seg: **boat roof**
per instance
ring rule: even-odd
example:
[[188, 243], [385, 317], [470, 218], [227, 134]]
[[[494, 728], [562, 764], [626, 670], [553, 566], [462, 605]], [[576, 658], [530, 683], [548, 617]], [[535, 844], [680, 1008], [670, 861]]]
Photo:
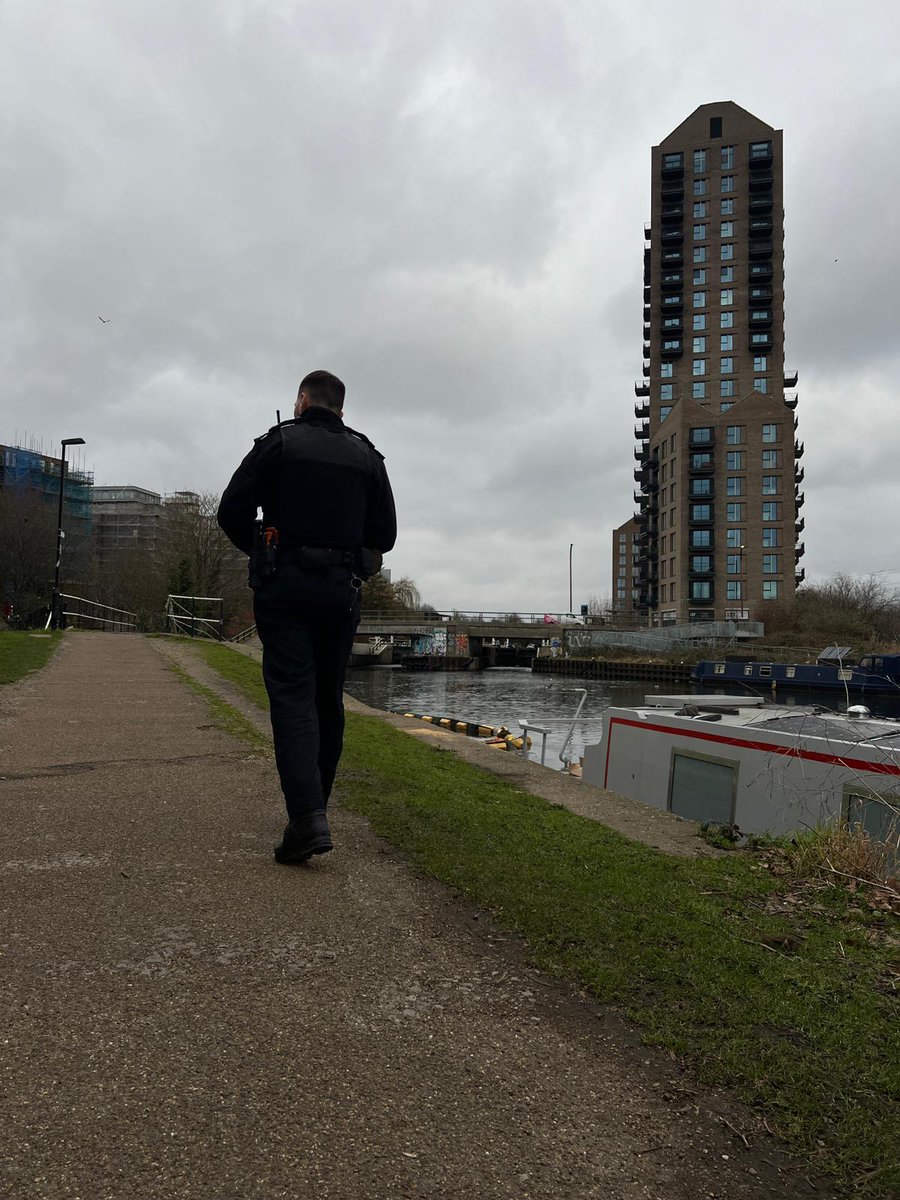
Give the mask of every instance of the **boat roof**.
[[808, 706], [773, 704], [759, 696], [702, 695], [651, 695], [645, 697], [644, 706], [632, 709], [643, 719], [649, 719], [664, 710], [666, 716], [690, 720], [713, 721], [733, 726], [752, 727], [772, 732], [808, 737], [839, 738], [852, 744], [882, 739], [887, 746], [900, 746], [900, 719], [871, 717], [864, 706], [855, 706], [847, 713], [836, 712], [816, 705]]

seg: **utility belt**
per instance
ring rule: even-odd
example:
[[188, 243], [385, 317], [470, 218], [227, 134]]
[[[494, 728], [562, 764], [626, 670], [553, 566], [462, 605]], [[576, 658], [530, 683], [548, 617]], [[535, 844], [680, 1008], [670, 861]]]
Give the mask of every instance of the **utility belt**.
[[358, 580], [357, 586], [380, 571], [382, 558], [380, 552], [365, 548], [354, 549], [314, 546], [284, 546], [280, 541], [278, 530], [272, 526], [266, 526], [262, 520], [256, 520], [254, 538], [249, 565], [249, 580], [251, 588], [255, 589], [274, 577], [281, 564], [291, 564], [310, 574], [321, 575], [348, 574]]

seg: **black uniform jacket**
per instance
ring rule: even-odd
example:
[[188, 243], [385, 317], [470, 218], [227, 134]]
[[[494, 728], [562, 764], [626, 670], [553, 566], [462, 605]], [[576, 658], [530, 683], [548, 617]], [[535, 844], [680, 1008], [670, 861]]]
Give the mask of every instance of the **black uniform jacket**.
[[278, 528], [280, 547], [285, 550], [303, 546], [332, 547], [356, 551], [364, 547], [387, 553], [394, 545], [397, 533], [394, 500], [382, 457], [367, 439], [346, 427], [340, 417], [329, 409], [314, 405], [292, 421], [283, 422], [258, 439], [229, 482], [218, 509], [218, 523], [232, 542], [247, 554], [251, 553], [257, 508], [262, 507], [266, 525]]

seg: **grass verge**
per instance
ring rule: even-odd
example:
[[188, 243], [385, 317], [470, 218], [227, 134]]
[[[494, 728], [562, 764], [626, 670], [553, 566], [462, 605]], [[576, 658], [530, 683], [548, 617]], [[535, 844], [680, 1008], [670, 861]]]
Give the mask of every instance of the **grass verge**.
[[271, 743], [249, 720], [224, 701], [213, 691], [197, 681], [177, 664], [171, 663], [170, 668], [189, 689], [206, 700], [215, 726], [237, 739], [245, 742], [258, 750], [271, 750]]
[[30, 632], [10, 631], [3, 630], [0, 634], [0, 685], [14, 682], [27, 674], [44, 666], [59, 643], [62, 633], [55, 631], [46, 636], [33, 636]]
[[[793, 1148], [862, 1194], [891, 1196], [900, 1184], [897, 1102], [900, 1098], [899, 929], [895, 914], [861, 904], [859, 896], [840, 886], [818, 887], [810, 897], [799, 893], [796, 879], [770, 871], [765, 856], [741, 853], [711, 860], [674, 859], [532, 796], [490, 774], [402, 734], [376, 719], [349, 715], [339, 786], [342, 803], [369, 818], [376, 831], [404, 850], [417, 866], [449, 884], [528, 939], [535, 962], [554, 974], [579, 981], [601, 1002], [617, 1006], [641, 1025], [645, 1039], [687, 1060], [700, 1078], [729, 1086]], [[197, 648], [208, 663], [262, 707], [266, 701], [258, 664], [225, 647], [206, 643]]]

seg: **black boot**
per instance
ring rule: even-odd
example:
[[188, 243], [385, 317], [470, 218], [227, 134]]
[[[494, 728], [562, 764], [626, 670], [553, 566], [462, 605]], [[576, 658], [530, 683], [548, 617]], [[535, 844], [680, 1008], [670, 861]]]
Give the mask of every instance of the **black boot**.
[[275, 860], [281, 864], [297, 864], [305, 861], [314, 855], [326, 853], [334, 848], [325, 810], [314, 811], [303, 817], [292, 820], [286, 827], [281, 843], [275, 847], [274, 854]]

